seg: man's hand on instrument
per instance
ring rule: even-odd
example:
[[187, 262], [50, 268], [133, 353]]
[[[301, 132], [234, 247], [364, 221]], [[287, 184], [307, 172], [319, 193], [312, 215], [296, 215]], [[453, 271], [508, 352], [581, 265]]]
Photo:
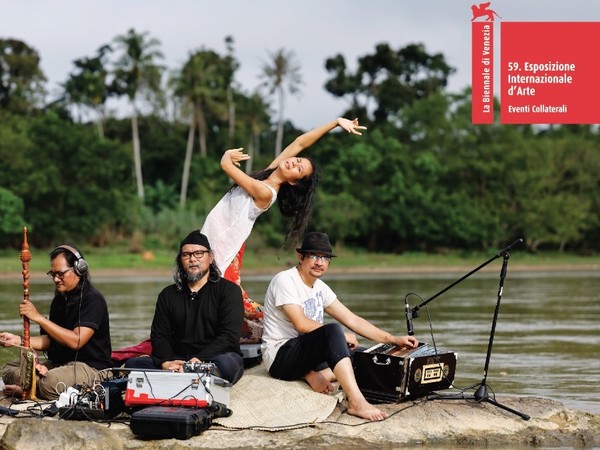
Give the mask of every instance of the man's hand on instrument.
[[183, 366], [185, 362], [186, 361], [180, 360], [175, 360], [171, 361], [166, 361], [162, 363], [161, 368], [164, 370], [168, 370], [174, 372], [183, 372]]
[[40, 319], [43, 319], [43, 317], [32, 303], [28, 301], [24, 301], [20, 303], [19, 310], [20, 315], [27, 318], [32, 321], [39, 323]]
[[345, 335], [347, 344], [349, 349], [352, 350], [356, 349], [358, 347], [358, 343], [357, 339], [355, 335], [351, 333], [344, 333]]
[[404, 336], [400, 337], [395, 335], [394, 339], [394, 343], [399, 346], [410, 349], [415, 348], [418, 346], [418, 340], [413, 336]]

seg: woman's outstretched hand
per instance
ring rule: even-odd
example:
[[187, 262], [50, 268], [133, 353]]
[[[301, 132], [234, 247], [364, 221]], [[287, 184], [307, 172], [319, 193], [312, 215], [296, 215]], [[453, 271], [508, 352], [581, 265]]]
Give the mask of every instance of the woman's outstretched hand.
[[363, 135], [357, 130], [365, 130], [368, 128], [359, 125], [358, 119], [351, 120], [343, 118], [338, 118], [337, 122], [339, 126], [349, 133], [359, 135]]
[[235, 149], [230, 149], [225, 152], [222, 158], [221, 163], [230, 162], [239, 168], [241, 160], [242, 162], [251, 158], [248, 154], [243, 153], [243, 148], [239, 148]]

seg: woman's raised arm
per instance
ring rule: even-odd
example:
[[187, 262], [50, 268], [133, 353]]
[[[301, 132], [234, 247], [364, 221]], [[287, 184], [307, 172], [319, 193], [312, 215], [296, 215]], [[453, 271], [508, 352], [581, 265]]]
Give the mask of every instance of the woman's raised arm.
[[243, 153], [243, 148], [227, 150], [223, 155], [221, 161], [221, 166], [224, 171], [234, 182], [248, 193], [253, 199], [255, 204], [261, 208], [267, 207], [271, 201], [273, 195], [271, 190], [261, 181], [254, 179], [243, 171], [240, 167], [240, 162], [250, 159], [249, 155]]
[[296, 156], [301, 152], [312, 145], [330, 131], [339, 126], [349, 133], [358, 135], [362, 135], [359, 130], [366, 130], [366, 127], [360, 126], [357, 119], [351, 120], [343, 118], [339, 118], [307, 132], [298, 137], [279, 154], [271, 163], [267, 168], [275, 168], [284, 160]]

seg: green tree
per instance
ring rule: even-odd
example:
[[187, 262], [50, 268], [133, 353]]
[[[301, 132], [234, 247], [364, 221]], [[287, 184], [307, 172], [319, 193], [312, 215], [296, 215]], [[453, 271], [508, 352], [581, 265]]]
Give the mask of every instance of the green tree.
[[246, 163], [245, 169], [246, 173], [252, 173], [255, 161], [260, 155], [260, 146], [261, 148], [260, 138], [263, 132], [268, 129], [270, 118], [268, 111], [268, 106], [264, 99], [258, 91], [257, 91], [248, 96], [242, 94], [238, 94], [236, 102], [238, 106], [238, 116], [241, 118], [239, 127], [242, 135], [246, 137], [245, 150], [251, 158]]
[[173, 87], [174, 94], [183, 100], [182, 105], [184, 115], [189, 116], [189, 129], [181, 184], [180, 203], [184, 207], [187, 197], [187, 193], [194, 141], [195, 129], [198, 128], [198, 138], [201, 156], [205, 157], [207, 153], [207, 139], [208, 127], [206, 117], [209, 112], [213, 115], [223, 120], [227, 118], [229, 110], [227, 106], [227, 95], [233, 75], [230, 57], [223, 58], [214, 51], [204, 49], [192, 53], [182, 69], [172, 77], [170, 83]]
[[[315, 211], [315, 227], [322, 228], [332, 227], [340, 235], [335, 237], [339, 242], [350, 241], [366, 246], [372, 250], [380, 249], [384, 242], [389, 244], [390, 230], [397, 229], [397, 225], [401, 218], [394, 215], [396, 211], [395, 201], [402, 201], [395, 198], [396, 193], [404, 190], [404, 181], [398, 162], [404, 150], [402, 144], [393, 138], [384, 136], [377, 131], [370, 130], [360, 140], [349, 146], [345, 136], [334, 136], [320, 144], [314, 151], [314, 157], [319, 163], [320, 170], [323, 174], [323, 183], [319, 189], [318, 202]], [[348, 229], [343, 230], [344, 222]], [[339, 204], [335, 204], [337, 197]]]
[[339, 54], [326, 60], [325, 69], [333, 75], [325, 84], [326, 90], [335, 96], [349, 98], [351, 106], [346, 114], [363, 120], [370, 119], [377, 123], [382, 124], [397, 118], [397, 112], [414, 101], [425, 98], [433, 93], [442, 90], [446, 87], [448, 78], [455, 70], [447, 64], [443, 55], [427, 53], [423, 44], [410, 44], [396, 51], [386, 43], [376, 45], [374, 53], [358, 58], [358, 66], [355, 72], [349, 71], [343, 55]]
[[18, 236], [23, 226], [27, 224], [24, 219], [24, 207], [23, 200], [8, 190], [0, 187], [0, 244], [10, 242], [11, 238]]
[[283, 132], [285, 112], [285, 96], [286, 90], [292, 95], [298, 94], [302, 83], [302, 79], [300, 71], [301, 67], [295, 60], [295, 53], [282, 48], [272, 53], [269, 53], [269, 60], [263, 64], [261, 78], [264, 79], [263, 86], [267, 87], [269, 94], [275, 93], [277, 97], [278, 106], [277, 110], [278, 114], [276, 139], [275, 148], [275, 156], [279, 155], [282, 150]]
[[3, 162], [0, 165], [0, 186], [1, 186], [13, 192], [23, 192], [27, 190], [23, 183], [24, 177], [30, 172], [35, 170], [36, 163], [27, 157], [32, 144], [29, 137], [30, 119], [26, 116], [8, 113], [0, 110], [0, 160]]
[[126, 95], [131, 103], [132, 109], [131, 120], [135, 175], [138, 197], [143, 203], [144, 199], [144, 190], [139, 132], [138, 127], [138, 96], [143, 95], [151, 97], [160, 91], [162, 67], [157, 64], [156, 60], [164, 57], [158, 49], [160, 43], [157, 39], [149, 37], [147, 32], [138, 34], [133, 28], [124, 35], [117, 36], [114, 40], [117, 49], [122, 52], [115, 64], [113, 90], [117, 95]]
[[231, 148], [233, 143], [236, 125], [236, 108], [234, 82], [234, 75], [239, 67], [239, 64], [234, 55], [234, 40], [232, 36], [227, 36], [225, 39], [227, 53], [223, 60], [224, 64], [224, 71], [225, 79], [227, 84], [226, 89], [226, 93], [228, 109], [228, 139], [227, 146]]
[[15, 113], [28, 113], [42, 105], [44, 101], [45, 93], [43, 86], [46, 79], [39, 66], [40, 58], [36, 50], [28, 46], [25, 42], [15, 39], [0, 39], [0, 108]]
[[91, 109], [94, 113], [99, 136], [104, 138], [104, 129], [103, 125], [105, 117], [104, 107], [110, 92], [108, 80], [109, 72], [107, 66], [107, 53], [113, 50], [107, 45], [103, 45], [97, 51], [96, 56], [90, 58], [86, 57], [78, 59], [73, 62], [77, 72], [70, 74], [68, 79], [63, 85], [67, 102]]
[[32, 144], [26, 155], [27, 159], [35, 162], [35, 169], [24, 175], [21, 186], [22, 191], [12, 190], [25, 202], [25, 215], [36, 234], [32, 237], [36, 245], [48, 245], [58, 241], [97, 242], [108, 230], [126, 226], [125, 219], [135, 198], [131, 188], [130, 160], [124, 146], [108, 139], [100, 140], [95, 131], [63, 119], [51, 110], [31, 123], [29, 133]]
[[521, 194], [515, 198], [516, 208], [515, 215], [526, 239], [528, 248], [534, 251], [545, 245], [555, 246], [561, 251], [568, 247], [580, 243], [588, 231], [598, 224], [598, 211], [593, 209], [597, 203], [600, 180], [600, 161], [595, 142], [582, 136], [566, 136], [564, 137], [543, 137], [530, 142], [527, 148], [522, 149], [521, 162], [522, 171], [517, 174], [518, 189]]

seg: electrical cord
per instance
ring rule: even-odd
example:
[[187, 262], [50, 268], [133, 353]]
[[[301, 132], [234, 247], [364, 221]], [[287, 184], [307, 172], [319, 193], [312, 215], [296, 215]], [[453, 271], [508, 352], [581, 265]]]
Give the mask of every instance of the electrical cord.
[[[427, 317], [428, 321], [430, 335], [434, 353], [435, 363], [437, 363], [442, 373], [443, 379], [451, 386], [453, 386], [453, 382], [447, 378], [446, 374], [443, 369], [443, 363], [440, 362], [440, 355], [439, 355], [434, 333], [430, 311], [427, 304], [425, 305], [425, 309], [427, 313]], [[410, 292], [406, 296], [407, 298], [412, 295], [418, 298], [420, 303], [423, 303], [423, 298], [419, 294]]]

